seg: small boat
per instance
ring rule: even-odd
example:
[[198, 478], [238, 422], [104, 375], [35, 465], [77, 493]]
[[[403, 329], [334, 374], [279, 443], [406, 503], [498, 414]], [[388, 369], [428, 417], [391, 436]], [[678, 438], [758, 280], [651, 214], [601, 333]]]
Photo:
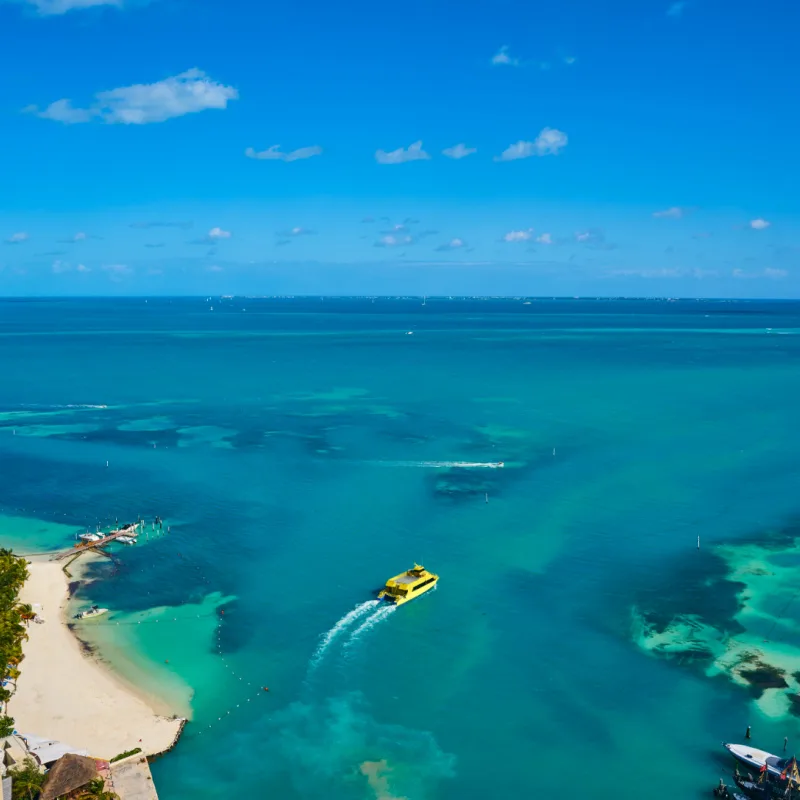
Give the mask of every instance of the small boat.
[[797, 781], [800, 785], [800, 776], [795, 758], [782, 758], [763, 750], [746, 745], [723, 743], [723, 745], [737, 761], [753, 769], [760, 774], [766, 773], [766, 777], [783, 781], [787, 781], [787, 774], [794, 780], [793, 776], [797, 774]]
[[105, 614], [110, 610], [107, 608], [101, 608], [96, 605], [92, 605], [90, 608], [76, 615], [76, 619], [87, 619], [99, 616]]
[[137, 543], [137, 538], [133, 536], [123, 535], [117, 537], [116, 541], [122, 544], [128, 545]]
[[417, 563], [412, 568], [392, 578], [387, 581], [385, 587], [378, 592], [378, 597], [396, 605], [400, 605], [418, 597], [436, 586], [439, 576], [431, 573]]
[[100, 540], [104, 537], [97, 533], [86, 532], [88, 533], [81, 534], [78, 538], [85, 542], [95, 542]]
[[738, 764], [733, 775], [735, 789], [728, 788], [722, 779], [714, 792], [715, 796], [732, 800], [797, 800], [800, 783], [800, 773], [798, 769], [796, 759], [794, 757], [785, 760], [785, 767], [777, 778], [769, 775], [767, 766], [763, 764], [759, 771], [757, 779], [749, 772], [745, 777], [738, 772]]
[[720, 779], [719, 784], [714, 788], [713, 793], [714, 796], [726, 800], [748, 800], [747, 796], [733, 790], [725, 784], [724, 780]]

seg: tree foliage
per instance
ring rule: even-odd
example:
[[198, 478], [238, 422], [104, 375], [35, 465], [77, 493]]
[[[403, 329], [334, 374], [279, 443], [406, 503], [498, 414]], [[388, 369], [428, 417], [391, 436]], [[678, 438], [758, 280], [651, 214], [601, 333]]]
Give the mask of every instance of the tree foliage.
[[89, 783], [78, 796], [82, 800], [119, 800], [119, 796], [115, 793], [106, 790], [103, 778], [97, 778]]
[[35, 800], [39, 795], [46, 776], [40, 772], [36, 762], [30, 757], [25, 759], [22, 766], [12, 769], [8, 772], [12, 779], [12, 796], [13, 800]]
[[[19, 665], [23, 659], [22, 644], [27, 637], [25, 622], [35, 616], [31, 605], [18, 603], [19, 592], [28, 576], [26, 561], [22, 558], [16, 556], [8, 549], [0, 548], [0, 673], [4, 681], [9, 678], [15, 680], [19, 675]], [[10, 734], [13, 730], [13, 720], [6, 716], [0, 718], [0, 736]], [[10, 697], [8, 687], [3, 687], [0, 702], [6, 702]]]

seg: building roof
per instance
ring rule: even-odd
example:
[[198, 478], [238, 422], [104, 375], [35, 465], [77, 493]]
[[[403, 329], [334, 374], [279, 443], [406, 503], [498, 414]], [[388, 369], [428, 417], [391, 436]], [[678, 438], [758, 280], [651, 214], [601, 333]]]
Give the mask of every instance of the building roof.
[[94, 760], [84, 756], [68, 753], [60, 758], [53, 765], [48, 773], [40, 795], [40, 800], [53, 800], [84, 786], [97, 777], [97, 773]]
[[21, 734], [27, 743], [28, 751], [38, 759], [41, 764], [45, 765], [56, 761], [66, 754], [70, 753], [84, 756], [88, 756], [89, 752], [84, 749], [75, 748], [69, 744], [28, 734]]

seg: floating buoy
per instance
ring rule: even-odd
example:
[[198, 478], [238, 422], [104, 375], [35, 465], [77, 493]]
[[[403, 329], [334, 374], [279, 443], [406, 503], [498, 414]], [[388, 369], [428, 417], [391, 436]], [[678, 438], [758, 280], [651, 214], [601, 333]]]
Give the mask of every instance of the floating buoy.
[[263, 686], [263, 690], [266, 692], [269, 692], [269, 688], [265, 686], [264, 688]]

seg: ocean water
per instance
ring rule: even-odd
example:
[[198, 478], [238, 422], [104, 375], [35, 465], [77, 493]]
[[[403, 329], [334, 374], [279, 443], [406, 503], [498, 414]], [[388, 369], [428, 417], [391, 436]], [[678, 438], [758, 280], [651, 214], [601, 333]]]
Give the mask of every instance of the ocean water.
[[[335, 800], [547, 797], [574, 785], [598, 800], [631, 796], [643, 786], [656, 797], [704, 797], [729, 766], [719, 746], [753, 726], [755, 745], [780, 751], [784, 735], [800, 743], [797, 717], [765, 713], [747, 690], [679, 659], [660, 658], [637, 644], [631, 611], [643, 601], [681, 613], [731, 615], [732, 593], [696, 590], [721, 566], [714, 550], [785, 527], [799, 511], [800, 303], [745, 302], [407, 299], [136, 299], [124, 300], [0, 300], [0, 504], [2, 541], [25, 553], [61, 547], [86, 528], [159, 515], [165, 524], [93, 569], [95, 580], [80, 596], [113, 609], [86, 634], [121, 675], [141, 685], [160, 705], [192, 716], [176, 749], [152, 765], [161, 800], [255, 796]], [[416, 560], [442, 576], [436, 591], [392, 612], [368, 603], [377, 587]]]

